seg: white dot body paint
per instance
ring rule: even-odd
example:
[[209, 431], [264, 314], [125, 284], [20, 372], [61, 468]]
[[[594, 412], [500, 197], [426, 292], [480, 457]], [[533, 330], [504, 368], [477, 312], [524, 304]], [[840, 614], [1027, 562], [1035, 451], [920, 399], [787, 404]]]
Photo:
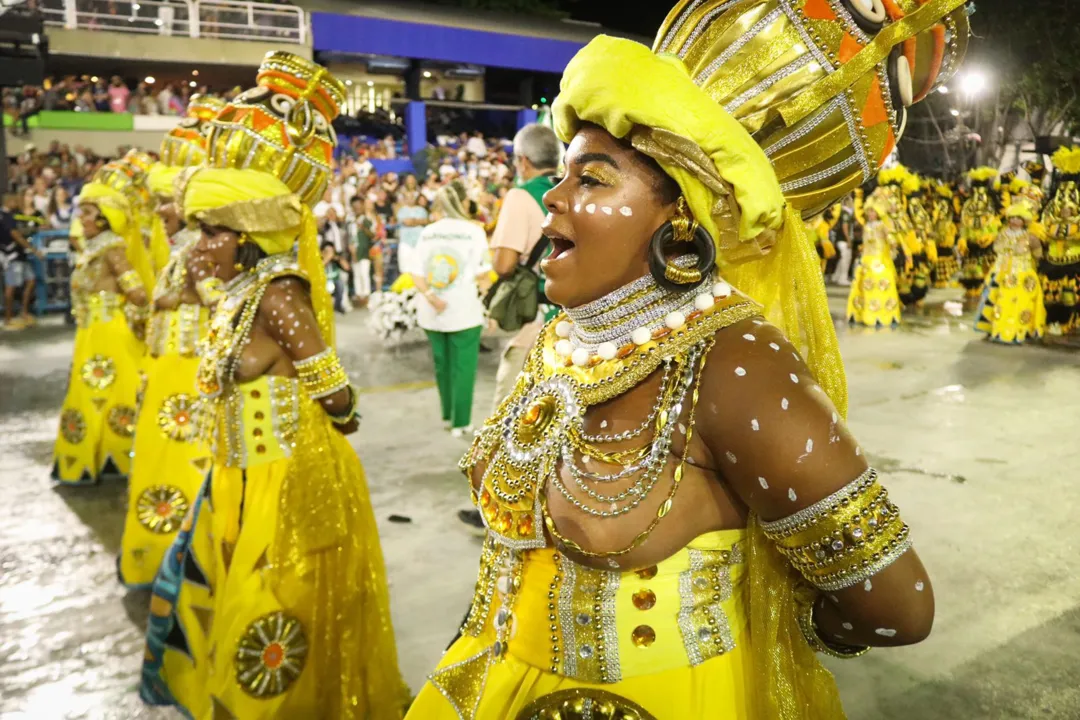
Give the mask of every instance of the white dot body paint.
[[602, 205], [601, 210], [604, 214], [611, 216], [613, 212], [612, 208], [607, 206], [603, 206]]
[[759, 484], [760, 484], [763, 489], [768, 489], [769, 487], [768, 483], [766, 479], [766, 478], [759, 476], [758, 479]]
[[736, 375], [741, 377], [746, 375], [746, 370], [740, 366], [736, 367], [734, 371]]
[[797, 375], [793, 373], [792, 372], [789, 376], [792, 382], [796, 384], [800, 383], [799, 382], [799, 379]]
[[795, 502], [797, 499], [797, 495], [793, 488], [789, 488], [788, 493], [788, 497], [790, 501]]
[[877, 634], [884, 637], [894, 637], [898, 632], [894, 629], [883, 628], [879, 628], [875, 630], [876, 635]]
[[813, 440], [809, 437], [806, 443], [806, 452], [810, 454], [813, 450], [813, 445], [814, 447]]
[[759, 431], [760, 428], [759, 421], [755, 418], [751, 420], [751, 427], [753, 431]]
[[580, 213], [581, 209], [581, 205], [582, 204], [578, 203], [574, 205], [574, 212], [579, 213]]
[[769, 346], [774, 352], [779, 350], [780, 346], [776, 343], [774, 342], [769, 344]]
[[683, 435], [687, 434], [686, 433], [686, 427], [684, 424], [680, 423], [678, 426], [679, 432]]
[[853, 630], [853, 626], [850, 622], [845, 622], [841, 624], [843, 628], [848, 631]]
[[925, 587], [924, 582], [920, 580], [916, 582], [915, 587], [916, 591], [921, 592], [923, 592]]
[[737, 459], [735, 455], [730, 451], [726, 451], [725, 455], [728, 461], [733, 464], [737, 464]]
[[620, 214], [626, 217], [630, 217], [633, 213], [632, 209], [628, 206], [624, 206], [619, 209]]
[[787, 398], [783, 398], [781, 402], [781, 406], [783, 410], [787, 410], [789, 406], [789, 402]]
[[756, 340], [756, 338], [753, 334], [749, 333], [747, 333], [742, 336], [744, 340], [750, 341], [752, 342]]
[[585, 206], [585, 208], [586, 212], [590, 214], [594, 214], [596, 210], [596, 206], [594, 203], [590, 203]]
[[600, 425], [601, 429], [604, 429], [608, 427], [608, 422], [607, 420], [603, 420]]
[[867, 579], [864, 583], [864, 589], [867, 593], [871, 591], [873, 587], [872, 583], [870, 579]]

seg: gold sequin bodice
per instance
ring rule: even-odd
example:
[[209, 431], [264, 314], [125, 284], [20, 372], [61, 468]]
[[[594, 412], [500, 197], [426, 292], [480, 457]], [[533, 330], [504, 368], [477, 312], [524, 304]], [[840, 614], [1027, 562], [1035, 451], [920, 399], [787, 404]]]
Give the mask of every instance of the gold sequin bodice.
[[1029, 231], [1025, 229], [1004, 228], [999, 234], [994, 244], [994, 248], [999, 266], [1007, 264], [1013, 272], [1035, 271], [1035, 264], [1031, 249], [1033, 238]]
[[85, 246], [77, 255], [70, 279], [73, 312], [77, 319], [81, 314], [85, 316], [93, 303], [97, 308], [112, 301], [91, 300], [91, 296], [107, 294], [116, 295], [112, 291], [105, 293], [99, 291], [102, 282], [111, 275], [104, 255], [113, 248], [124, 248], [124, 240], [113, 232], [103, 232], [86, 242]]
[[248, 467], [284, 458], [291, 457], [298, 425], [302, 396], [298, 379], [264, 375], [252, 381], [233, 385], [226, 392], [221, 402], [212, 404], [216, 407], [211, 440], [211, 445], [215, 454], [225, 465], [233, 467]]

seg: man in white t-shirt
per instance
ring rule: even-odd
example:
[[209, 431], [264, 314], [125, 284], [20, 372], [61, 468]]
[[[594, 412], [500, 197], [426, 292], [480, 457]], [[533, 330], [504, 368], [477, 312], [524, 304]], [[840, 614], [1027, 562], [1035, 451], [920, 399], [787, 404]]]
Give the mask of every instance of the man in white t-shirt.
[[481, 334], [484, 322], [484, 309], [480, 299], [478, 282], [487, 277], [490, 267], [486, 235], [481, 226], [467, 219], [465, 190], [459, 181], [440, 188], [431, 213], [437, 220], [423, 229], [405, 270], [410, 273], [423, 298], [417, 308], [417, 322], [426, 332], [431, 343], [443, 418], [455, 437], [465, 437], [472, 432], [471, 416]]
[[484, 158], [487, 154], [487, 147], [482, 132], [476, 131], [468, 140], [466, 144], [466, 150], [477, 158]]

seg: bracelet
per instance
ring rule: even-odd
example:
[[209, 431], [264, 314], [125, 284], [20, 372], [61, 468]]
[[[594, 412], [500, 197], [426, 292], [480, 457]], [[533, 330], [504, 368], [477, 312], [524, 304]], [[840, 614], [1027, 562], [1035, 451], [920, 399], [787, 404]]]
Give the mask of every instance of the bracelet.
[[349, 403], [346, 412], [336, 415], [327, 413], [334, 425], [343, 426], [347, 425], [355, 419], [359, 419], [358, 406], [358, 394], [355, 388], [351, 385], [347, 385], [349, 396]]
[[348, 378], [335, 351], [328, 347], [323, 351], [306, 359], [294, 362], [301, 383], [311, 398], [317, 400], [335, 393], [349, 386]]
[[134, 291], [139, 289], [143, 289], [143, 283], [137, 271], [133, 269], [129, 269], [121, 274], [117, 279], [118, 286], [124, 294], [129, 294]]
[[761, 524], [764, 533], [802, 576], [818, 589], [833, 592], [860, 583], [885, 569], [911, 547], [909, 527], [901, 520], [898, 508], [888, 499], [887, 491], [878, 483], [876, 471], [870, 468], [856, 479], [828, 497], [786, 518]]
[[851, 659], [859, 657], [869, 652], [870, 646], [851, 645], [832, 642], [822, 638], [813, 616], [816, 600], [819, 595], [810, 588], [803, 586], [795, 588], [796, 615], [799, 628], [804, 638], [813, 651], [840, 659]]
[[210, 277], [199, 281], [196, 285], [196, 291], [202, 303], [207, 306], [213, 306], [226, 294], [224, 288], [224, 282], [220, 279], [216, 277]]
[[125, 303], [123, 311], [127, 322], [132, 331], [140, 341], [145, 338], [146, 323], [149, 316], [149, 307], [136, 305], [133, 303]]

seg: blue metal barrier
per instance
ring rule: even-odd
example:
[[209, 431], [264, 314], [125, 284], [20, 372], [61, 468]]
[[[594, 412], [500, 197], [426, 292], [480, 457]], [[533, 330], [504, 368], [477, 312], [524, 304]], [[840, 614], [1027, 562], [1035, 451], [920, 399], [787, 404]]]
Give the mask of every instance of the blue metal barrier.
[[70, 310], [70, 251], [66, 249], [49, 249], [60, 239], [67, 241], [69, 234], [67, 230], [42, 230], [34, 234], [30, 240], [33, 247], [46, 250], [44, 261], [32, 255], [30, 261], [36, 279], [34, 315], [40, 315], [47, 313], [66, 312]]

